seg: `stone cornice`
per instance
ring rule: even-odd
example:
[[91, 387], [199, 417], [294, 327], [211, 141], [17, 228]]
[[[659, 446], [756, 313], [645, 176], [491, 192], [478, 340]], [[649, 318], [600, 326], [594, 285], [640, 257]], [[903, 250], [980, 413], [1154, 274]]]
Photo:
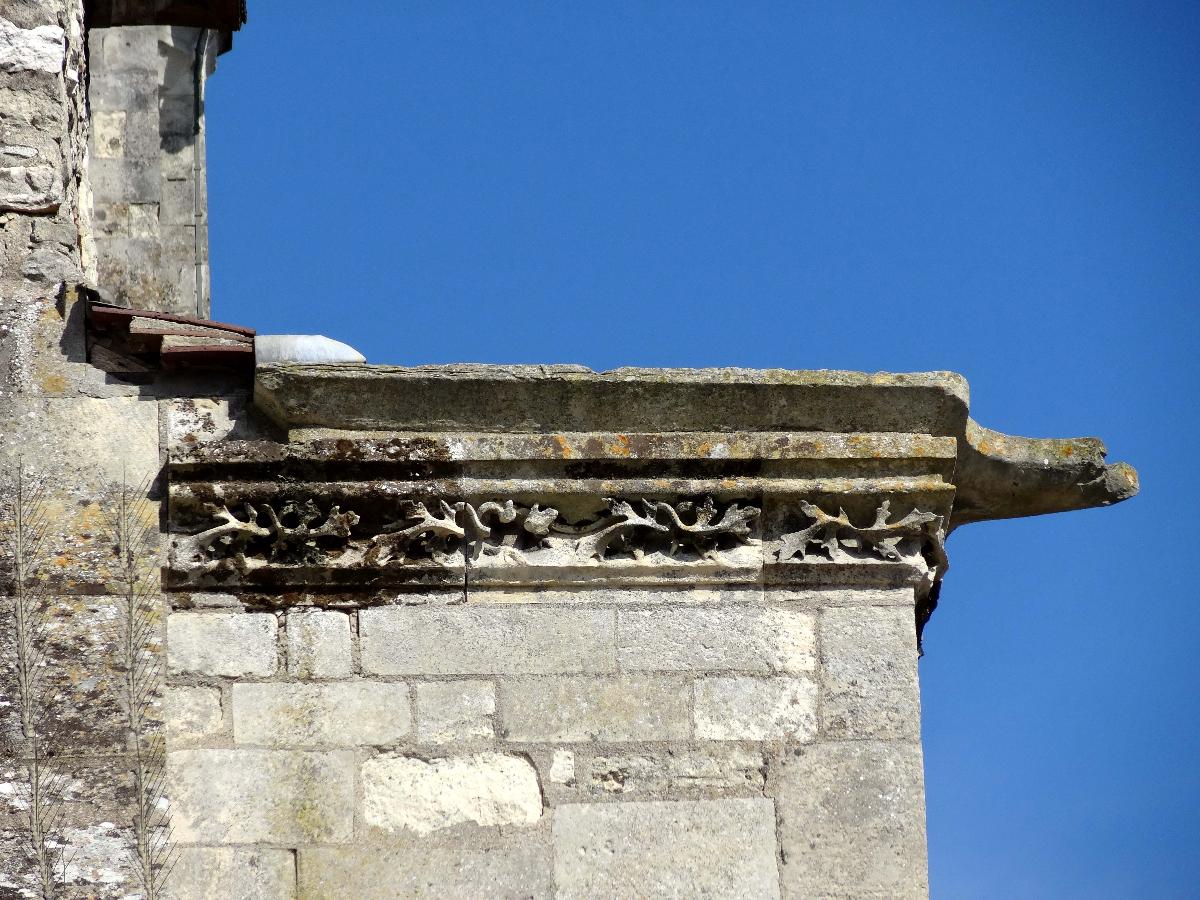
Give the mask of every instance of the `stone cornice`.
[[943, 542], [954, 524], [1114, 503], [1137, 491], [1133, 469], [1103, 464], [1103, 445], [1094, 440], [1037, 441], [988, 433], [968, 418], [966, 383], [954, 373], [880, 374], [743, 370], [620, 370], [600, 374], [576, 367], [447, 366], [413, 368], [321, 365], [260, 367], [253, 402], [280, 430], [273, 440], [223, 440], [175, 447], [169, 457], [171, 549], [167, 583], [176, 588], [237, 588], [261, 592], [369, 592], [456, 586], [830, 584], [912, 585], [916, 591], [918, 624], [929, 616], [947, 565]]
[[958, 494], [949, 528], [972, 522], [1110, 505], [1137, 494], [1137, 474], [1128, 464], [1105, 465], [1105, 445], [1096, 438], [1034, 439], [1000, 434], [979, 426], [968, 417], [969, 393], [965, 379], [951, 372], [909, 374], [737, 369], [619, 369], [599, 374], [579, 366], [499, 366], [465, 365], [412, 367], [326, 366], [260, 366], [255, 379], [255, 403], [293, 437], [381, 433], [399, 436], [414, 432], [467, 432], [482, 442], [488, 434], [534, 434], [572, 450], [581, 441], [598, 440], [625, 450], [621, 442], [632, 432], [641, 433], [644, 452], [652, 455], [655, 441], [674, 439], [680, 447], [687, 441], [678, 433], [705, 433], [692, 445], [697, 459], [716, 447], [727, 448], [731, 458], [770, 459], [779, 434], [797, 434], [796, 444], [817, 440], [833, 454], [859, 433], [869, 433], [885, 459], [890, 457], [885, 434], [909, 436], [905, 451], [917, 441], [951, 437], [957, 444], [956, 470], [946, 477]]

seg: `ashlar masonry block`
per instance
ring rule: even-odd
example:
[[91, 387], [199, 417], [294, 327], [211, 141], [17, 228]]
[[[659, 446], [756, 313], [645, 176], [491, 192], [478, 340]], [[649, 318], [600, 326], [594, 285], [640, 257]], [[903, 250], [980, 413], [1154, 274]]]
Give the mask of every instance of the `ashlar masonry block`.
[[785, 862], [780, 869], [785, 897], [829, 896], [915, 898], [928, 896], [924, 819], [924, 793], [920, 746], [908, 742], [846, 741], [790, 749], [769, 768], [766, 794], [774, 799], [778, 811], [780, 844]]
[[815, 622], [812, 616], [801, 611], [755, 605], [748, 608], [728, 607], [709, 608], [621, 609], [617, 610], [618, 660], [623, 671], [692, 671], [811, 672], [816, 666]]
[[470, 898], [474, 900], [554, 900], [552, 849], [545, 835], [525, 827], [509, 829], [459, 826], [447, 840], [438, 841], [436, 835], [392, 839], [368, 847], [302, 848], [298, 853], [299, 900], [396, 900], [400, 898]]
[[534, 824], [542, 817], [543, 808], [537, 773], [526, 758], [514, 755], [486, 752], [467, 756], [448, 757], [429, 760], [397, 755], [381, 755], [368, 760], [362, 765], [363, 817], [367, 825], [387, 831], [408, 831], [424, 834], [466, 823], [490, 826], [517, 826]]
[[301, 679], [347, 678], [352, 672], [352, 642], [350, 618], [346, 613], [313, 609], [289, 611], [286, 622], [287, 670], [290, 677]]
[[295, 891], [295, 862], [291, 851], [280, 849], [247, 849], [184, 847], [179, 850], [177, 860], [169, 879], [168, 895], [173, 900], [275, 900], [293, 896]]
[[916, 639], [914, 619], [911, 610], [901, 607], [843, 607], [824, 609], [820, 616], [823, 682], [822, 712], [826, 736], [837, 738], [873, 738], [918, 740], [920, 725], [920, 700], [916, 657], [911, 651]]
[[274, 675], [278, 667], [278, 622], [272, 613], [198, 613], [175, 613], [168, 618], [168, 657], [170, 670], [175, 673], [233, 677]]
[[614, 614], [611, 610], [510, 607], [432, 607], [426, 608], [392, 607], [362, 610], [359, 617], [363, 673], [379, 675], [439, 675], [544, 674], [615, 671], [614, 644]]
[[223, 724], [221, 693], [216, 687], [176, 685], [166, 688], [164, 699], [166, 734], [169, 746], [176, 749], [194, 745], [202, 742], [221, 731]]
[[473, 680], [450, 681], [421, 683], [416, 686], [417, 734], [419, 742], [442, 743], [492, 738], [495, 734], [494, 717], [496, 710], [496, 688], [493, 682]]
[[363, 681], [321, 684], [271, 683], [237, 683], [232, 686], [233, 735], [235, 744], [277, 747], [364, 746], [394, 744], [411, 733], [412, 719], [409, 688], [403, 684]]
[[757, 900], [780, 897], [775, 850], [775, 812], [771, 800], [759, 799], [564, 805], [555, 811], [554, 830], [556, 897], [565, 900], [637, 900], [648, 897], [704, 897]]
[[262, 843], [289, 846], [312, 843], [344, 843], [353, 837], [355, 757], [349, 752], [308, 752], [246, 748], [242, 749], [195, 749], [172, 751], [168, 757], [168, 789], [172, 802], [175, 838], [180, 844], [233, 845]]
[[686, 679], [644, 676], [625, 676], [618, 678], [564, 678], [512, 679], [501, 682], [501, 736], [512, 742], [613, 742], [687, 740], [691, 732], [689, 708], [691, 688]]
[[782, 740], [804, 743], [814, 740], [817, 733], [817, 686], [810, 678], [783, 678], [723, 677], [699, 679], [695, 686], [695, 714], [696, 736], [701, 739], [733, 741], [777, 741]]

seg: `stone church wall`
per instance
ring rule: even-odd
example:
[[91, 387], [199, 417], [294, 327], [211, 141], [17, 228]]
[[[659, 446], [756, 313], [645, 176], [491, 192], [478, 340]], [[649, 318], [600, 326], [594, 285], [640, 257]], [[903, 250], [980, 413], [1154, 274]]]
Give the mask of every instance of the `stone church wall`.
[[[207, 316], [202, 90], [215, 50], [195, 25], [161, 19], [195, 14], [189, 4], [92, 3], [109, 26], [86, 35], [77, 0], [15, 0], [0, 9], [0, 620], [0, 898], [735, 897], [925, 897], [927, 888], [917, 649], [947, 568], [945, 535], [962, 523], [1118, 503], [1137, 492], [1136, 472], [1106, 463], [1098, 439], [1031, 440], [992, 433], [968, 419], [966, 382], [952, 373], [881, 374], [730, 369], [589, 371], [580, 367], [253, 365], [254, 333], [152, 312]], [[180, 360], [201, 337], [223, 363], [167, 365], [168, 334]], [[236, 29], [240, 5], [205, 4]], [[149, 311], [140, 317], [98, 306], [100, 298]]]

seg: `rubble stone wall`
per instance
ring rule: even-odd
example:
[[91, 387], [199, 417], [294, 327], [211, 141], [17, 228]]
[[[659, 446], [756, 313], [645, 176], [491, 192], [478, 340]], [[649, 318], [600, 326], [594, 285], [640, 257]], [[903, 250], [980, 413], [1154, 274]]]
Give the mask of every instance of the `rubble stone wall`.
[[82, 4], [76, 0], [29, 0], [0, 8], [0, 408], [17, 393], [56, 394], [62, 385], [55, 373], [39, 369], [38, 356], [42, 346], [61, 337], [66, 287], [82, 282], [94, 269], [87, 162], [86, 67]]

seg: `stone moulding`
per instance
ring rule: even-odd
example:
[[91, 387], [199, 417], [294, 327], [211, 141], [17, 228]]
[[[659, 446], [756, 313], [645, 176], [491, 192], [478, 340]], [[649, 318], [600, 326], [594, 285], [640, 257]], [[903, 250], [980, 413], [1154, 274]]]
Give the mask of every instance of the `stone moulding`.
[[462, 432], [478, 435], [642, 432], [657, 435], [720, 431], [738, 437], [766, 433], [891, 434], [953, 439], [958, 450], [953, 473], [958, 496], [945, 531], [970, 522], [1105, 506], [1130, 498], [1138, 492], [1137, 472], [1125, 463], [1105, 464], [1106, 446], [1097, 438], [1037, 439], [1006, 435], [981, 427], [968, 417], [969, 394], [965, 378], [952, 372], [894, 373], [730, 369], [621, 369], [598, 373], [579, 366], [508, 366], [464, 365], [411, 367], [315, 365], [261, 366], [255, 375], [255, 404], [292, 437], [375, 433]]
[[956, 526], [978, 521], [1114, 504], [1137, 493], [1137, 474], [1125, 464], [1105, 465], [1105, 447], [1096, 439], [1036, 440], [991, 433], [968, 418], [968, 391], [963, 377], [943, 372], [905, 374], [731, 369], [683, 370], [622, 369], [600, 374], [578, 367], [272, 365], [255, 371], [252, 428], [239, 426], [242, 437], [173, 445], [168, 464], [172, 545], [166, 584], [175, 589], [241, 586], [285, 605], [296, 592], [324, 592], [343, 604], [388, 589], [610, 585], [912, 585], [920, 627], [935, 605], [947, 563], [944, 541]]

